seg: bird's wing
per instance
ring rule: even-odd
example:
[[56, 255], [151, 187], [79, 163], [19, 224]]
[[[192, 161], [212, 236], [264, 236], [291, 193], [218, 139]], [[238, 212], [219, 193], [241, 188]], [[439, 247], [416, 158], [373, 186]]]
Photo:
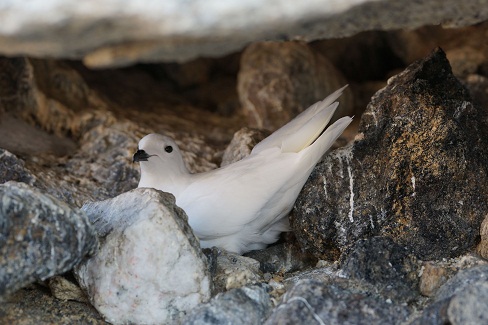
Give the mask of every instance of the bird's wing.
[[299, 157], [296, 153], [281, 153], [280, 148], [271, 148], [254, 157], [249, 157], [230, 165], [209, 172], [194, 175], [197, 179], [184, 191], [178, 197], [177, 204], [185, 210], [189, 217], [189, 222], [195, 233], [200, 239], [207, 240], [238, 233], [251, 224], [255, 229], [256, 233], [264, 229], [265, 225], [272, 223], [274, 219], [281, 211], [280, 202], [275, 202], [281, 197], [285, 198], [293, 204], [295, 198], [288, 199], [287, 190], [294, 187], [301, 179], [306, 178], [302, 173], [307, 171], [296, 170]]
[[[251, 153], [253, 155], [272, 147], [280, 147], [285, 139], [294, 134], [299, 130], [317, 114], [327, 108], [340, 97], [343, 91], [348, 86], [346, 85], [331, 94], [323, 100], [315, 103], [292, 120], [273, 133], [254, 147]], [[325, 127], [325, 125], [321, 128]]]

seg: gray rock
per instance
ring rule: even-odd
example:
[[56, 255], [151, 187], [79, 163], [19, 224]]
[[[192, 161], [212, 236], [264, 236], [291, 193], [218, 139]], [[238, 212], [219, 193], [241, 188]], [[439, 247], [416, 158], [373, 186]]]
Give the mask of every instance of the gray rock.
[[427, 325], [456, 324], [486, 324], [488, 321], [488, 265], [474, 267], [461, 271], [455, 276], [446, 282], [438, 291], [432, 303], [425, 308], [420, 316], [411, 323], [412, 325], [429, 324]]
[[462, 290], [467, 287], [473, 287], [478, 286], [483, 283], [488, 283], [488, 265], [481, 265], [460, 271], [450, 279], [439, 289], [434, 297], [434, 300], [437, 301], [445, 299], [457, 294], [457, 292]]
[[395, 243], [392, 239], [385, 237], [375, 237], [357, 241], [350, 251], [343, 259], [342, 264], [342, 270], [348, 276], [354, 279], [366, 281], [373, 285], [378, 292], [394, 301], [410, 302], [416, 299], [419, 295], [418, 287], [417, 266], [416, 259], [409, 255], [406, 249]]
[[247, 285], [259, 283], [263, 281], [263, 275], [259, 267], [260, 266], [259, 262], [249, 257], [242, 256], [221, 250], [218, 255], [217, 260], [216, 271], [213, 277], [215, 288], [217, 292], [243, 287]]
[[411, 29], [428, 24], [455, 26], [474, 24], [488, 19], [488, 10], [483, 0], [449, 1], [434, 0], [413, 2], [398, 0], [374, 1], [370, 0], [330, 1], [317, 0], [297, 3], [291, 0], [277, 0], [264, 4], [257, 2], [228, 1], [224, 3], [199, 0], [142, 3], [137, 1], [107, 0], [94, 3], [81, 3], [77, 1], [36, 0], [29, 5], [13, 0], [4, 0], [0, 13], [3, 19], [0, 28], [0, 52], [9, 56], [27, 55], [37, 57], [83, 58], [86, 65], [96, 67], [128, 65], [137, 61], [182, 61], [197, 57], [218, 56], [238, 50], [253, 41], [267, 39], [300, 39], [313, 40], [323, 38], [339, 38], [367, 30], [388, 30], [404, 28]]
[[424, 260], [458, 256], [473, 248], [477, 241], [481, 222], [488, 213], [488, 169], [488, 138], [486, 120], [486, 111], [473, 106], [466, 90], [452, 74], [444, 53], [438, 49], [426, 58], [411, 65], [403, 72], [389, 80], [388, 86], [376, 94], [361, 119], [359, 133], [355, 142], [349, 146], [332, 152], [314, 170], [296, 202], [291, 221], [291, 225], [300, 244], [321, 259], [337, 259], [342, 252], [359, 239], [380, 235], [390, 237], [398, 244], [405, 247], [417, 257]]
[[36, 178], [25, 166], [24, 161], [20, 159], [16, 156], [8, 151], [0, 148], [0, 183], [4, 183], [8, 181], [15, 181], [25, 183], [31, 185], [35, 184]]
[[222, 160], [221, 167], [225, 166], [240, 160], [248, 156], [251, 152], [255, 145], [260, 142], [265, 138], [271, 134], [263, 130], [254, 129], [250, 128], [243, 128], [235, 133], [230, 143], [225, 150], [223, 156]]
[[421, 294], [428, 297], [434, 297], [438, 289], [448, 281], [451, 278], [462, 270], [473, 268], [473, 267], [488, 264], [487, 260], [482, 258], [478, 255], [470, 253], [470, 254], [465, 255], [451, 259], [444, 259], [436, 261], [427, 261], [423, 262], [418, 273], [420, 278], [419, 287]]
[[281, 304], [275, 309], [265, 324], [268, 325], [279, 324], [398, 324], [405, 321], [411, 312], [410, 308], [406, 306], [394, 303], [372, 292], [364, 291], [351, 288], [345, 288], [336, 283], [324, 283], [314, 280], [299, 280], [285, 295]]
[[[303, 42], [259, 42], [250, 45], [242, 54], [237, 87], [241, 105], [251, 127], [264, 128], [273, 131], [285, 124], [301, 112], [316, 102], [323, 99], [332, 92], [344, 86], [346, 82], [342, 75], [325, 57], [314, 51], [312, 47]], [[346, 89], [339, 100], [340, 104], [335, 116], [341, 116], [348, 115], [352, 110], [352, 97], [349, 89]]]
[[6, 295], [36, 280], [43, 280], [54, 275], [68, 271], [81, 261], [86, 255], [94, 252], [98, 244], [96, 235], [85, 214], [50, 196], [44, 194], [26, 184], [11, 181], [0, 185], [0, 256], [4, 257], [0, 259], [0, 296]]
[[272, 309], [272, 305], [267, 286], [265, 285], [253, 286], [248, 286], [236, 289], [232, 289], [224, 293], [219, 294], [213, 298], [210, 302], [200, 305], [187, 316], [182, 322], [182, 324], [203, 325], [245, 324], [254, 325], [263, 324], [264, 320], [268, 317]]
[[105, 201], [90, 203], [83, 207], [102, 239], [100, 248], [96, 254], [76, 268], [76, 276], [82, 288], [86, 290], [91, 302], [108, 322], [115, 323], [172, 323], [177, 321], [200, 303], [205, 302], [210, 298], [211, 282], [205, 257], [200, 249], [198, 241], [189, 227], [186, 214], [176, 206], [174, 197], [169, 194], [146, 188], [139, 188]]
[[317, 259], [312, 255], [307, 252], [305, 252], [300, 248], [296, 242], [286, 242], [273, 245], [265, 249], [253, 251], [245, 254], [245, 255], [254, 259], [260, 262], [260, 270], [263, 272], [275, 273], [279, 272], [286, 273], [298, 271], [315, 265], [317, 263]]

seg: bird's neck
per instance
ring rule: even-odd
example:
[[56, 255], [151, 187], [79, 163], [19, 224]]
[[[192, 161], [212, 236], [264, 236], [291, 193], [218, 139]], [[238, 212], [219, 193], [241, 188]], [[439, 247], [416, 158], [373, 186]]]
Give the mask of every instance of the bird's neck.
[[190, 183], [191, 175], [184, 165], [182, 168], [173, 168], [157, 169], [156, 171], [151, 168], [152, 166], [145, 165], [141, 165], [141, 176], [140, 181], [138, 187], [148, 187], [157, 189], [162, 191], [171, 193], [176, 197], [185, 189], [187, 188]]

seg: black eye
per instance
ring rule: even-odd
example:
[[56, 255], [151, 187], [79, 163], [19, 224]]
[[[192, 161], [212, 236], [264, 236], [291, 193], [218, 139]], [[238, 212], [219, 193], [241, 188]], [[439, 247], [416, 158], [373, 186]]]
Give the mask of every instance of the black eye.
[[167, 152], [170, 153], [173, 151], [173, 147], [171, 146], [167, 146], [163, 149]]

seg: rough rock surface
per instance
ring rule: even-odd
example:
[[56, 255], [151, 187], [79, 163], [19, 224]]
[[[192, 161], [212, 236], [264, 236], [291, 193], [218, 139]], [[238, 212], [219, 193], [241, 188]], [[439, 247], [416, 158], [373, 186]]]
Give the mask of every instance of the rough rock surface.
[[26, 169], [24, 161], [8, 151], [0, 148], [0, 183], [4, 183], [8, 181], [14, 181], [21, 182], [26, 184], [33, 185], [36, 180], [36, 178], [30, 171]]
[[409, 255], [405, 248], [398, 245], [392, 239], [385, 237], [373, 237], [356, 242], [356, 243], [341, 263], [344, 274], [353, 279], [365, 281], [373, 285], [378, 292], [394, 301], [409, 302], [414, 300], [419, 294], [418, 290], [417, 265], [416, 259]]
[[251, 152], [255, 145], [260, 142], [265, 138], [270, 135], [270, 133], [262, 130], [249, 128], [243, 128], [235, 133], [230, 143], [226, 148], [223, 155], [221, 166], [225, 166], [240, 160], [248, 156]]
[[376, 94], [362, 117], [359, 132], [356, 141], [347, 147], [334, 151], [318, 164], [297, 200], [291, 220], [292, 227], [300, 243], [320, 258], [336, 259], [342, 251], [359, 239], [377, 235], [390, 237], [398, 244], [405, 247], [420, 259], [434, 259], [457, 256], [472, 248], [477, 242], [480, 224], [488, 212], [488, 171], [486, 163], [488, 159], [488, 141], [486, 111], [473, 106], [467, 91], [452, 74], [449, 64], [442, 50], [437, 49], [428, 57], [411, 65], [403, 72], [389, 80], [388, 86]]
[[477, 251], [483, 258], [488, 259], [488, 214], [483, 221], [480, 228], [480, 236], [481, 238], [480, 242], [477, 247]]
[[420, 278], [419, 289], [422, 295], [430, 297], [434, 296], [438, 290], [444, 283], [462, 270], [469, 269], [478, 266], [488, 264], [488, 261], [475, 254], [469, 254], [451, 259], [445, 259], [434, 261], [425, 261], [420, 268], [419, 273]]
[[[304, 42], [258, 42], [250, 45], [242, 54], [237, 87], [240, 101], [250, 126], [258, 128], [264, 128], [273, 131], [286, 123], [301, 112], [316, 102], [323, 99], [332, 92], [344, 86], [346, 82], [341, 73], [325, 58]], [[352, 100], [350, 90], [346, 89], [344, 95], [339, 99], [340, 105], [335, 116], [341, 116], [348, 115], [352, 109]]]
[[403, 28], [412, 29], [428, 24], [455, 26], [471, 25], [486, 20], [488, 16], [488, 9], [484, 0], [448, 1], [435, 0], [412, 2], [397, 0], [374, 1], [370, 0], [329, 1], [315, 0], [300, 2], [289, 0], [272, 0], [263, 5], [261, 1], [214, 1], [196, 0], [183, 2], [176, 0], [161, 2], [142, 3], [138, 1], [106, 0], [94, 3], [54, 0], [37, 0], [26, 3], [13, 0], [4, 0], [0, 12], [3, 23], [0, 27], [0, 52], [11, 56], [25, 54], [36, 57], [84, 58], [85, 64], [95, 67], [125, 65], [139, 61], [181, 61], [204, 56], [217, 56], [241, 49], [249, 42], [266, 39], [293, 39], [299, 37], [306, 40], [343, 37], [367, 30], [389, 30]]
[[175, 201], [172, 195], [154, 190], [141, 188], [120, 195], [113, 199], [86, 204], [83, 208], [96, 228], [99, 236], [103, 237], [100, 248], [94, 256], [77, 267], [76, 274], [80, 284], [86, 291], [91, 302], [104, 317], [110, 323], [174, 323], [199, 304], [210, 299], [212, 281], [208, 272], [206, 260], [200, 249], [199, 243], [187, 223], [187, 218], [183, 211], [175, 206]]
[[429, 324], [484, 324], [488, 322], [488, 265], [482, 265], [460, 271], [440, 288], [433, 299], [433, 303], [427, 306], [420, 316], [412, 322], [412, 325]]
[[182, 322], [182, 324], [193, 325], [208, 325], [241, 324], [257, 325], [262, 324], [272, 310], [272, 305], [268, 291], [267, 285], [256, 285], [254, 286], [247, 286], [240, 288], [232, 289], [224, 293], [220, 293], [209, 302], [201, 305], [189, 313], [189, 314]]
[[90, 224], [86, 215], [77, 209], [73, 209], [66, 204], [25, 184], [11, 181], [0, 185], [0, 257], [0, 297], [7, 295], [32, 282], [45, 279], [51, 276], [68, 271], [81, 261], [85, 256], [94, 252], [98, 244], [96, 233]]
[[216, 292], [221, 292], [235, 288], [239, 288], [248, 285], [263, 282], [263, 275], [259, 267], [260, 266], [259, 262], [251, 258], [234, 254], [224, 251], [219, 251], [217, 258], [216, 272], [213, 278]]
[[275, 309], [270, 317], [265, 324], [269, 325], [278, 324], [397, 324], [405, 321], [410, 313], [409, 307], [394, 303], [372, 292], [364, 291], [352, 288], [345, 288], [337, 283], [330, 283], [326, 284], [315, 280], [310, 280], [305, 279], [297, 282], [285, 295], [281, 304]]
[[254, 259], [260, 262], [260, 270], [263, 272], [277, 273], [279, 272], [283, 273], [292, 272], [305, 269], [308, 267], [315, 266], [317, 259], [312, 255], [302, 250], [295, 241], [272, 245], [266, 249], [253, 251], [245, 254], [245, 255]]

